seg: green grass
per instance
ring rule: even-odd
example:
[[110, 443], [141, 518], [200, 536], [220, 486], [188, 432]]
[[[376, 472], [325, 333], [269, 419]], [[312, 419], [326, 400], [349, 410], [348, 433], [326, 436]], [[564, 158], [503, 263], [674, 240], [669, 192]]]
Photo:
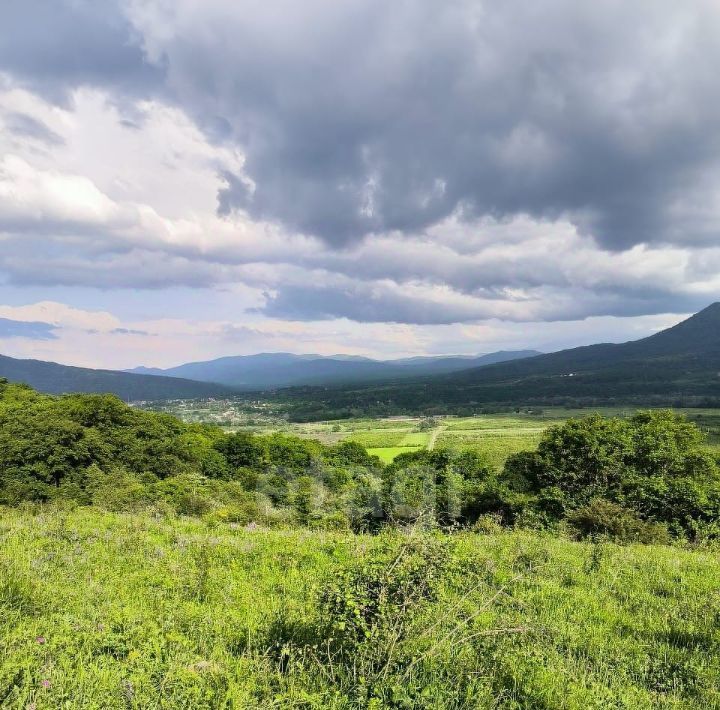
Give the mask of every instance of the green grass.
[[399, 454], [404, 453], [418, 451], [423, 447], [403, 446], [397, 446], [395, 447], [387, 447], [369, 448], [368, 453], [374, 456], [378, 456], [383, 463], [388, 464], [392, 462]]
[[439, 434], [436, 444], [437, 448], [442, 446], [473, 450], [483, 454], [494, 467], [501, 468], [507, 458], [511, 455], [520, 451], [535, 449], [540, 441], [541, 431], [534, 429], [509, 429], [505, 430], [463, 431], [444, 431]]
[[429, 434], [426, 432], [412, 432], [405, 435], [400, 442], [400, 446], [416, 446], [423, 447], [428, 444]]
[[[81, 510], [70, 512], [1, 510], [0, 521], [0, 707], [49, 709], [182, 708], [567, 708], [720, 708], [720, 571], [715, 553], [667, 547], [596, 545], [523, 532], [462, 533], [442, 540], [420, 533], [422, 544], [445, 546], [436, 589], [402, 634], [391, 617], [386, 634], [356, 642], [358, 653], [328, 664], [323, 633], [327, 623], [317, 606], [320, 589], [343, 590], [343, 570], [375, 558], [378, 549], [401, 550], [406, 538], [397, 533], [373, 537], [302, 530], [251, 530], [187, 520], [170, 520]], [[387, 663], [366, 666], [373, 675], [358, 675], [352, 668], [376, 650]], [[331, 633], [343, 637], [340, 625]]]
[[450, 431], [462, 430], [460, 431], [482, 430], [486, 430], [490, 429], [495, 430], [531, 428], [544, 428], [558, 420], [529, 416], [524, 418], [487, 415], [470, 418], [451, 419], [446, 422], [447, 430]]
[[356, 442], [367, 448], [374, 448], [400, 446], [402, 441], [406, 435], [404, 431], [357, 431], [348, 436], [346, 440]]

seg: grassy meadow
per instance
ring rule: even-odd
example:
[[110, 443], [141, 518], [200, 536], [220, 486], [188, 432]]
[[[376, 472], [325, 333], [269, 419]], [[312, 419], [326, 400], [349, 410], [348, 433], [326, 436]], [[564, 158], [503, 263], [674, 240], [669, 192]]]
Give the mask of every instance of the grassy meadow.
[[443, 536], [428, 533], [388, 532], [374, 537], [335, 532], [213, 525], [197, 520], [32, 506], [0, 512], [0, 707], [7, 708], [477, 708], [720, 708], [720, 569], [712, 549], [574, 542], [557, 535], [501, 530], [488, 522], [480, 532]]

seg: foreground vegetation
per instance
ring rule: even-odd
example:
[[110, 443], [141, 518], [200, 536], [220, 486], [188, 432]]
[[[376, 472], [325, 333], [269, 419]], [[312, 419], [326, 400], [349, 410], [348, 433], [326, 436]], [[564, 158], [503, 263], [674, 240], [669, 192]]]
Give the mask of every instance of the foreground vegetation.
[[497, 708], [720, 708], [720, 572], [712, 549], [573, 542], [561, 536], [500, 529], [487, 523], [484, 534], [443, 535], [387, 531], [375, 536], [303, 530], [275, 530], [139, 514], [114, 514], [83, 507], [72, 511], [27, 503], [21, 510], [3, 509], [0, 519], [0, 706], [12, 708]]
[[[480, 419], [371, 422], [344, 438], [338, 424], [331, 425], [325, 443], [280, 432], [258, 435], [130, 408], [112, 395], [47, 396], [0, 380], [0, 707], [23, 708], [656, 708], [720, 707], [720, 574], [716, 565], [720, 531], [720, 471], [706, 434], [713, 420], [706, 412], [702, 430], [678, 414], [663, 410], [538, 422], [532, 444], [499, 457], [485, 450], [493, 442], [509, 440], [527, 418], [492, 423]], [[403, 451], [386, 462], [364, 448], [390, 440]], [[465, 435], [480, 431], [479, 446], [466, 447]]]
[[[0, 382], [0, 504], [57, 501], [121, 511], [140, 511], [151, 507], [172, 514], [197, 515], [216, 522], [255, 523], [273, 527], [295, 524], [314, 528], [372, 531], [387, 525], [423, 524], [444, 529], [471, 528], [490, 515], [504, 525], [550, 529], [568, 525], [579, 535], [605, 535], [617, 540], [659, 542], [673, 538], [691, 540], [714, 539], [720, 531], [720, 469], [699, 428], [667, 410], [640, 412], [628, 418], [591, 416], [536, 430], [537, 446], [510, 455], [501, 467], [481, 449], [447, 446], [419, 449], [419, 442], [462, 434], [449, 423], [439, 435], [437, 430], [398, 433], [397, 444], [408, 448], [387, 465], [363, 447], [374, 442], [377, 434], [366, 432], [360, 442], [349, 440], [331, 445], [282, 434], [258, 436], [243, 432], [228, 434], [215, 426], [183, 423], [171, 416], [132, 409], [114, 397], [98, 395], [47, 396], [24, 386]], [[488, 442], [510, 439], [502, 428], [489, 430]]]

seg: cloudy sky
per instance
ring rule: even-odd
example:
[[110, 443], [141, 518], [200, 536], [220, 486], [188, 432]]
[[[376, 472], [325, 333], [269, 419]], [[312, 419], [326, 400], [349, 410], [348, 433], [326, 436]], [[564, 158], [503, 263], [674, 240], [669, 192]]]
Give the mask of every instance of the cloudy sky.
[[92, 366], [168, 365], [223, 355], [275, 351], [363, 354], [382, 357], [429, 353], [479, 353], [505, 348], [553, 349], [599, 341], [621, 341], [649, 334], [720, 298], [720, 4], [715, 0], [607, 0], [597, 3], [551, 0], [141, 0], [3, 0], [0, 17], [0, 353]]

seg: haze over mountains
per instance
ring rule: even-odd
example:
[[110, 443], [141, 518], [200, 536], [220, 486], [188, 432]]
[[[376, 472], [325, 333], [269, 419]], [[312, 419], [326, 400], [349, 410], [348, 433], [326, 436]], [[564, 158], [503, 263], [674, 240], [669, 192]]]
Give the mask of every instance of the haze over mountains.
[[477, 356], [453, 356], [415, 357], [384, 361], [356, 356], [341, 355], [325, 356], [309, 354], [301, 355], [286, 353], [263, 353], [254, 355], [225, 357], [208, 361], [189, 363], [166, 369], [138, 367], [127, 372], [139, 374], [179, 377], [205, 382], [211, 382], [244, 389], [266, 389], [302, 385], [320, 385], [392, 380], [402, 378], [448, 373], [470, 368], [530, 357], [541, 353], [533, 350], [503, 351]]
[[383, 381], [435, 373], [443, 373], [534, 355], [537, 351], [496, 352], [474, 357], [421, 357], [390, 361], [380, 361], [354, 356], [340, 355], [325, 357], [317, 355], [296, 355], [285, 353], [267, 353], [249, 356], [228, 357], [205, 362], [190, 363], [165, 370], [141, 367], [131, 371], [118, 371], [77, 367], [31, 359], [18, 359], [0, 355], [0, 376], [12, 381], [24, 382], [41, 391], [55, 394], [67, 392], [111, 392], [126, 400], [184, 399], [234, 396], [240, 393], [296, 385], [321, 385]]

